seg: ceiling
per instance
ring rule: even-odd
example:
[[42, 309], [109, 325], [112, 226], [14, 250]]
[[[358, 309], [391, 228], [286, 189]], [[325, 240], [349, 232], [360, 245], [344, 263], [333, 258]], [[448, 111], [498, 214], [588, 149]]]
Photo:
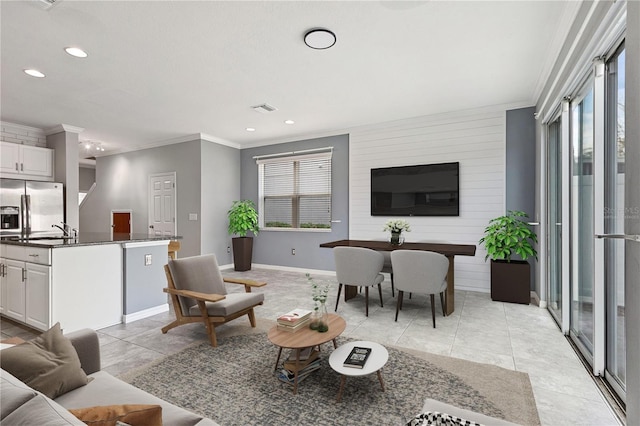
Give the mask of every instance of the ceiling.
[[[79, 138], [103, 143], [106, 155], [161, 143], [199, 133], [236, 147], [248, 147], [318, 136], [358, 126], [418, 116], [501, 104], [534, 105], [579, 3], [560, 1], [346, 1], [82, 1], [62, 0], [48, 10], [40, 0], [1, 1], [1, 77], [0, 120], [45, 129], [61, 124], [85, 128]], [[302, 42], [306, 30], [323, 26], [335, 32], [338, 42], [328, 50], [312, 50]], [[68, 56], [64, 47], [79, 46], [90, 54], [85, 60]], [[267, 102], [278, 110], [267, 114], [257, 113], [250, 107]], [[34, 67], [47, 75], [44, 79], [27, 76], [22, 70]], [[292, 126], [284, 123], [288, 119], [296, 121]]]

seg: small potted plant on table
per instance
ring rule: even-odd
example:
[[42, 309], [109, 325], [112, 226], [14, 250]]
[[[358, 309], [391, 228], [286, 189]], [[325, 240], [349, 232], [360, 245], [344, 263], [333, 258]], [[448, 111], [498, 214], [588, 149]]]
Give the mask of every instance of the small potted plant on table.
[[253, 238], [246, 235], [250, 231], [255, 235], [259, 233], [258, 214], [255, 208], [255, 204], [250, 200], [243, 200], [239, 201], [234, 201], [232, 206], [228, 212], [228, 216], [229, 222], [228, 231], [230, 235], [238, 235], [238, 237], [232, 238], [234, 265], [235, 271], [246, 271], [251, 269]]
[[[532, 244], [537, 243], [537, 237], [528, 224], [520, 219], [529, 217], [523, 211], [509, 211], [506, 215], [491, 219], [484, 232], [484, 236], [478, 243], [484, 245], [487, 252], [485, 261], [491, 257], [491, 300], [525, 304], [530, 304], [530, 265], [527, 260], [530, 256], [537, 258], [537, 253]], [[517, 261], [511, 258], [514, 254], [520, 257]]]
[[404, 238], [402, 235], [402, 231], [410, 232], [410, 226], [408, 222], [399, 218], [398, 220], [391, 220], [387, 221], [383, 229], [385, 231], [390, 231], [391, 233], [390, 243], [393, 245], [400, 245], [404, 242]]

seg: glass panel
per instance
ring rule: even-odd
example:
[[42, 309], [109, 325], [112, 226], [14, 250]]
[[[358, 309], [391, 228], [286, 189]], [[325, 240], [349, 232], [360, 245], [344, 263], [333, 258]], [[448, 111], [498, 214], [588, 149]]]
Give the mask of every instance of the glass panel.
[[265, 197], [264, 202], [264, 219], [265, 227], [286, 228], [293, 228], [293, 219], [292, 215], [293, 209], [293, 201], [291, 197], [274, 198], [269, 198]]
[[571, 245], [572, 249], [571, 258], [571, 295], [572, 299], [571, 326], [572, 335], [581, 342], [591, 356], [593, 351], [594, 318], [593, 314], [594, 262], [594, 254], [593, 153], [593, 138], [594, 134], [593, 115], [593, 90], [590, 88], [583, 100], [572, 108], [572, 142], [571, 213]]
[[559, 118], [549, 125], [549, 155], [548, 162], [549, 184], [548, 202], [549, 238], [548, 244], [549, 262], [549, 309], [559, 324], [562, 320], [562, 199], [562, 177], [563, 173], [562, 164], [562, 152], [561, 119]]
[[[608, 79], [608, 112], [606, 150], [605, 211], [605, 233], [624, 234], [625, 206], [625, 104], [625, 54], [624, 49], [610, 61]], [[605, 259], [607, 302], [607, 371], [614, 381], [624, 390], [626, 377], [625, 316], [624, 270], [625, 252], [625, 240], [607, 239], [605, 243]]]
[[300, 223], [300, 228], [314, 228], [329, 229], [331, 226], [331, 197], [326, 195], [324, 196], [316, 196], [300, 197], [299, 207]]

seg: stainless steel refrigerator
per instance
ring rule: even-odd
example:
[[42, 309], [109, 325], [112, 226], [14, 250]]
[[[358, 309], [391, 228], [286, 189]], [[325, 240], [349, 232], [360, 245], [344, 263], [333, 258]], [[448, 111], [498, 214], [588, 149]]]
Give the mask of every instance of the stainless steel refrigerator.
[[0, 179], [0, 235], [13, 235], [32, 236], [50, 234], [59, 234], [60, 230], [51, 226], [61, 224], [64, 220], [64, 209], [63, 184], [54, 182], [29, 181], [10, 179]]

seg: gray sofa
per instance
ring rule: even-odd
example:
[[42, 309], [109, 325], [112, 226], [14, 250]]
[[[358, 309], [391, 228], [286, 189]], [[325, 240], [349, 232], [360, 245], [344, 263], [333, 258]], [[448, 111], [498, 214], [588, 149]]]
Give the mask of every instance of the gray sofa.
[[4, 370], [0, 370], [1, 386], [0, 392], [2, 399], [0, 406], [0, 421], [3, 426], [24, 425], [86, 425], [66, 410], [87, 407], [126, 404], [153, 404], [162, 406], [162, 419], [164, 425], [187, 426], [207, 426], [218, 425], [213, 421], [171, 404], [151, 395], [120, 380], [106, 372], [100, 371], [100, 351], [98, 337], [94, 331], [86, 329], [66, 335], [71, 341], [78, 354], [82, 368], [92, 380], [87, 384], [64, 394], [52, 400], [39, 392], [32, 389]]

